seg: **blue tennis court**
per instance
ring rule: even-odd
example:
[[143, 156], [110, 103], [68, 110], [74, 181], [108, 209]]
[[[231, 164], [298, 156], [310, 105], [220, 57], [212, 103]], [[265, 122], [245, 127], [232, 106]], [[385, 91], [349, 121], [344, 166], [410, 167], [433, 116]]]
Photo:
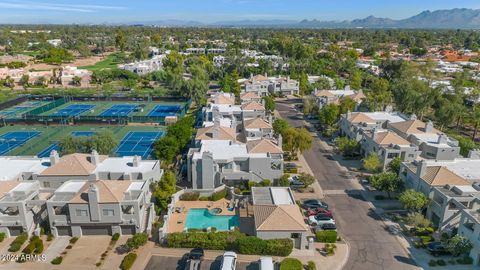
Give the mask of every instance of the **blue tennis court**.
[[43, 150], [39, 153], [38, 152], [37, 157], [42, 158], [51, 156], [50, 155], [51, 151], [55, 150], [58, 151], [59, 151], [59, 145], [56, 143], [54, 143], [52, 144]]
[[95, 107], [95, 105], [87, 104], [73, 104], [59, 110], [51, 114], [53, 116], [77, 116]]
[[119, 156], [136, 156], [134, 155], [140, 156], [145, 159], [149, 157], [153, 149], [153, 143], [162, 136], [163, 132], [129, 132], [122, 140], [115, 153]]
[[31, 131], [33, 132], [8, 132], [4, 134], [0, 135], [0, 155], [3, 155], [8, 152], [24, 144], [29, 140], [39, 135], [41, 133], [36, 131]]
[[148, 116], [155, 117], [175, 116], [181, 109], [181, 106], [179, 105], [169, 105], [171, 106], [165, 105], [157, 105], [149, 112]]
[[92, 131], [73, 131], [72, 133], [71, 131], [71, 136], [75, 137], [79, 137], [83, 136], [88, 137], [92, 136], [96, 134], [96, 132]]
[[137, 106], [138, 105], [130, 104], [122, 104], [120, 105], [114, 105], [109, 108], [101, 113], [100, 116], [110, 117], [119, 116], [128, 116], [128, 114], [132, 112]]

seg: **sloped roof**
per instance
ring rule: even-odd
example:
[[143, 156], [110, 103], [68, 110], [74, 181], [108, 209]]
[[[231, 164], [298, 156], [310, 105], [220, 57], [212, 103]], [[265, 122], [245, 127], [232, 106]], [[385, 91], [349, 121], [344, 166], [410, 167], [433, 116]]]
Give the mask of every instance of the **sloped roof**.
[[246, 93], [242, 93], [240, 96], [241, 99], [260, 99], [261, 97], [254, 92], [245, 92]]
[[283, 150], [278, 146], [271, 141], [266, 139], [262, 139], [258, 140], [255, 140], [247, 142], [247, 149], [248, 153], [266, 153], [279, 154], [283, 153]]
[[241, 105], [241, 109], [244, 110], [265, 110], [264, 106], [263, 105], [259, 103], [254, 101], [255, 102], [244, 103], [246, 104]]
[[[40, 175], [45, 176], [49, 175], [56, 176], [83, 175], [89, 175], [95, 171], [96, 166], [90, 162], [91, 154], [84, 154], [76, 153], [74, 154], [66, 155], [60, 158], [58, 163], [44, 170]], [[100, 155], [100, 162], [104, 161], [108, 156], [104, 155]]]
[[379, 144], [380, 145], [387, 145], [391, 144], [398, 145], [410, 145], [410, 142], [409, 142], [398, 135], [396, 133], [387, 131], [388, 132], [380, 132], [376, 133], [376, 135], [375, 142]]
[[357, 112], [358, 113], [351, 113], [350, 117], [347, 119], [352, 123], [376, 123], [376, 121], [365, 114]]
[[198, 129], [196, 136], [196, 140], [208, 140], [212, 139], [227, 140], [235, 140], [236, 136], [235, 128], [229, 128], [220, 126], [219, 129], [219, 137], [217, 138], [213, 138], [213, 131], [215, 127], [216, 126], [209, 126], [211, 127], [207, 127]]
[[330, 91], [324, 90], [320, 90], [322, 91], [318, 91], [315, 95], [315, 96], [320, 97], [335, 97], [335, 95], [333, 95]]
[[96, 181], [87, 181], [77, 194], [68, 202], [73, 203], [88, 203], [88, 192], [90, 185], [94, 185], [98, 189], [99, 195], [99, 203], [115, 203], [123, 201], [124, 194], [128, 189], [132, 182], [133, 181], [121, 181], [107, 180], [105, 181], [101, 180]]
[[351, 98], [355, 101], [358, 102], [364, 100], [362, 99], [366, 99], [366, 97], [363, 93], [363, 91], [359, 91], [354, 94], [349, 96]]
[[[395, 123], [390, 123], [391, 126], [399, 131], [407, 134], [418, 133], [425, 133], [425, 127], [426, 123], [419, 120], [406, 120], [408, 121], [404, 121]], [[431, 132], [431, 133], [435, 133], [439, 132], [437, 129], [433, 128]]]
[[259, 118], [255, 118], [253, 119], [245, 120], [244, 123], [244, 127], [247, 128], [260, 128], [264, 129], [273, 128], [272, 125], [263, 119]]
[[18, 185], [21, 183], [18, 181], [1, 181], [0, 184], [0, 199], [4, 197], [6, 193], [10, 192], [10, 191]]
[[297, 205], [254, 205], [254, 215], [255, 227], [257, 231], [306, 231], [307, 227], [304, 221], [303, 215]]
[[[471, 185], [467, 180], [451, 171], [447, 168], [443, 166], [428, 166], [425, 175], [421, 179], [430, 185], [434, 186], [455, 185]], [[414, 166], [409, 167], [413, 173], [416, 173], [418, 167]]]
[[267, 81], [269, 80], [268, 77], [259, 74], [259, 75], [254, 76], [253, 79], [253, 80], [258, 81]]
[[233, 105], [235, 103], [235, 99], [231, 97], [227, 96], [222, 93], [215, 95], [214, 100], [215, 104], [229, 104]]

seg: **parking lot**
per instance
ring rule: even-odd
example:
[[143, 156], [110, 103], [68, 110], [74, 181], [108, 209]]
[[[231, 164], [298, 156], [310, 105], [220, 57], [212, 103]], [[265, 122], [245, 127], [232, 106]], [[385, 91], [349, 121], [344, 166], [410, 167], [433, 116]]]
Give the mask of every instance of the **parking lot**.
[[[167, 257], [159, 256], [152, 256], [145, 269], [146, 270], [158, 270], [162, 269], [169, 270], [184, 270], [186, 265], [186, 259], [180, 258]], [[221, 255], [214, 260], [204, 260], [201, 264], [200, 270], [216, 270], [220, 269], [221, 261]], [[236, 266], [236, 270], [259, 270], [258, 263], [254, 262], [248, 263], [250, 262], [238, 262]]]

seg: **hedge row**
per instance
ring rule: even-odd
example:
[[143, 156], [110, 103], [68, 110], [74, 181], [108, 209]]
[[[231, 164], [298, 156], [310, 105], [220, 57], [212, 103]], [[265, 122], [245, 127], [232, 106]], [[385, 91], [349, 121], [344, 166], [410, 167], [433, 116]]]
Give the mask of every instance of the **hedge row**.
[[22, 252], [26, 254], [33, 254], [31, 253], [39, 254], [43, 252], [44, 248], [43, 241], [37, 236], [32, 236], [30, 240], [30, 243], [24, 248]]
[[184, 233], [174, 233], [168, 234], [166, 239], [168, 247], [175, 248], [200, 248], [216, 250], [234, 250], [241, 254], [248, 254], [278, 256], [287, 256], [293, 251], [293, 243], [291, 239], [273, 239], [265, 240], [252, 236], [247, 236], [237, 230], [229, 232], [201, 232], [195, 231]]
[[335, 231], [317, 231], [316, 234], [316, 239], [318, 242], [327, 243], [335, 243], [337, 240], [337, 232]]
[[14, 239], [10, 245], [10, 248], [7, 250], [10, 252], [15, 252], [19, 251], [21, 247], [28, 239], [28, 234], [25, 232], [23, 232]]
[[135, 253], [128, 253], [123, 259], [120, 266], [120, 269], [125, 270], [129, 270], [133, 265], [137, 257], [137, 254]]

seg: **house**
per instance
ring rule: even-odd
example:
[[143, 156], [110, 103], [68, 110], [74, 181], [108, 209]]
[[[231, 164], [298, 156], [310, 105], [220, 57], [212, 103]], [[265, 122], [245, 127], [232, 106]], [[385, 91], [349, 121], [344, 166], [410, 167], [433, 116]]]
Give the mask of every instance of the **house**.
[[263, 138], [273, 139], [273, 133], [274, 135], [272, 123], [272, 119], [270, 116], [269, 121], [267, 121], [261, 118], [254, 118], [246, 120], [243, 121], [243, 129], [244, 137], [246, 141], [262, 139]]
[[150, 202], [149, 183], [145, 181], [129, 181], [101, 180], [89, 181], [69, 180], [62, 184], [59, 188], [54, 191], [53, 196], [46, 201], [46, 207], [52, 232], [55, 236], [68, 235], [72, 236], [93, 235], [111, 235], [117, 233], [124, 235], [128, 235], [148, 231], [154, 215], [152, 205]]
[[213, 62], [215, 67], [219, 67], [223, 66], [226, 62], [225, 57], [220, 55], [217, 55], [213, 57]]
[[416, 119], [413, 115], [410, 120], [393, 123], [388, 123], [388, 128], [396, 133], [403, 138], [418, 146], [422, 157], [429, 159], [442, 160], [452, 160], [460, 156], [460, 150], [459, 143], [433, 127], [433, 123], [430, 121], [426, 122], [426, 123]]
[[262, 99], [257, 93], [253, 92], [245, 92], [240, 95], [240, 98], [241, 104], [244, 104], [252, 102], [261, 103]]
[[293, 194], [290, 188], [286, 187], [252, 187], [251, 203], [253, 208], [254, 230], [256, 236], [262, 239], [292, 238], [295, 248], [304, 249], [307, 247], [307, 240], [310, 230], [304, 220], [304, 217], [300, 209], [296, 204]]
[[368, 130], [386, 128], [387, 123], [393, 123], [405, 121], [408, 118], [403, 114], [396, 112], [378, 111], [376, 112], [353, 112], [355, 113], [348, 112], [340, 117], [339, 124], [340, 134], [349, 138], [350, 139], [354, 139], [358, 141], [362, 140], [362, 132]]
[[356, 104], [354, 111], [357, 111], [359, 106], [361, 105], [366, 98], [362, 90], [357, 91], [351, 90], [348, 86], [343, 90], [322, 90], [320, 91], [316, 89], [312, 94], [313, 97], [318, 108], [321, 109], [325, 106], [332, 103], [335, 104], [339, 104], [342, 99], [347, 97], [352, 99]]
[[468, 239], [472, 245], [472, 249], [470, 251], [470, 256], [473, 260], [473, 265], [477, 266], [480, 265], [480, 210], [461, 209], [461, 214], [458, 231], [458, 234]]
[[361, 154], [366, 157], [371, 153], [377, 153], [383, 168], [384, 170], [392, 160], [398, 157], [403, 161], [407, 161], [410, 162], [415, 160], [418, 155], [417, 147], [393, 132], [386, 130], [378, 130], [375, 128], [369, 131], [365, 131], [363, 138], [360, 143], [361, 150]]
[[22, 157], [10, 156], [0, 156], [0, 185], [3, 181], [18, 180], [20, 181], [25, 180], [34, 180], [34, 177], [39, 174], [47, 168], [48, 168], [50, 160], [47, 158], [41, 158], [21, 156]]
[[208, 101], [209, 103], [218, 104], [235, 105], [235, 95], [232, 93], [218, 92], [213, 94], [212, 94], [209, 100]]
[[237, 142], [230, 140], [202, 140], [198, 147], [190, 148], [187, 157], [187, 169], [188, 181], [191, 182], [194, 189], [212, 189], [223, 184], [231, 185], [232, 186], [242, 184], [251, 180], [258, 182], [266, 179], [273, 180], [279, 179], [283, 174], [283, 152], [280, 144], [276, 144], [269, 140], [262, 139], [249, 142], [246, 144]]
[[151, 59], [134, 62], [133, 63], [123, 64], [118, 65], [118, 68], [121, 69], [130, 71], [142, 76], [152, 72], [162, 70], [163, 68], [163, 61], [167, 56], [167, 52], [166, 54], [154, 55]]
[[299, 95], [299, 82], [288, 77], [268, 77], [266, 73], [265, 75], [260, 75], [252, 76], [246, 80], [242, 79], [238, 81], [241, 83], [242, 92], [248, 93], [249, 92], [253, 92], [262, 97], [266, 96], [270, 94], [291, 95]]
[[80, 80], [78, 81], [79, 85], [78, 86], [85, 88], [90, 87], [90, 84], [92, 72], [87, 70], [79, 69], [76, 67], [70, 66], [66, 66], [61, 69], [60, 75], [60, 79], [62, 86], [67, 87], [75, 84], [75, 79], [77, 78]]
[[33, 176], [33, 180], [39, 180], [41, 188], [48, 189], [55, 189], [59, 187], [68, 180], [85, 180], [89, 181], [100, 180], [127, 180], [144, 181], [150, 183], [154, 181], [158, 181], [161, 177], [163, 173], [158, 160], [142, 160], [140, 156], [130, 157], [110, 157], [103, 155], [99, 155], [95, 150], [90, 154], [80, 154], [78, 153], [66, 155], [59, 157], [58, 153], [54, 150], [50, 155], [49, 166], [41, 172]]
[[16, 236], [23, 232], [27, 232], [30, 236], [42, 219], [43, 209], [41, 204], [35, 203], [44, 199], [39, 192], [39, 185], [38, 181], [17, 181], [2, 181], [0, 187], [0, 232], [5, 233], [6, 237]]
[[49, 39], [51, 40], [47, 40], [47, 44], [48, 43], [53, 46], [56, 47], [60, 46], [62, 44], [62, 40], [60, 39]]

